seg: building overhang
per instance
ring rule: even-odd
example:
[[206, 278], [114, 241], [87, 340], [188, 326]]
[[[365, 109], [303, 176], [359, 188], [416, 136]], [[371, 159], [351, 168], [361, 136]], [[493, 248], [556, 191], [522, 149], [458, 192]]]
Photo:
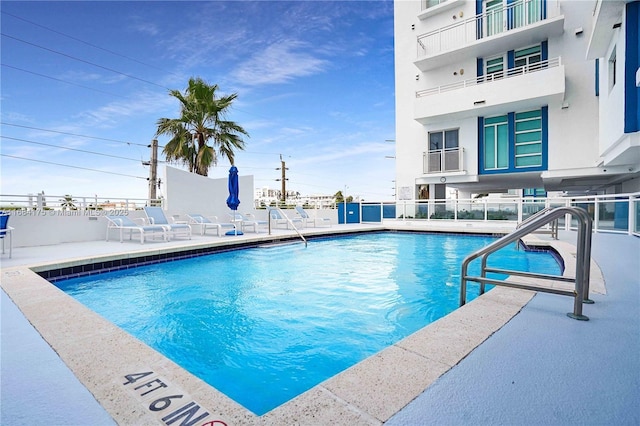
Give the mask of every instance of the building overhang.
[[512, 111], [520, 111], [548, 106], [561, 106], [565, 93], [565, 67], [561, 65], [535, 72], [475, 85], [451, 91], [416, 98], [414, 105], [414, 119], [424, 125], [435, 123], [446, 120], [501, 114]]
[[640, 176], [640, 167], [620, 166], [612, 166], [608, 167], [597, 167], [562, 170], [546, 171], [541, 174], [543, 182], [543, 187], [548, 191], [598, 191], [603, 190], [609, 187]]
[[440, 173], [426, 175], [415, 179], [415, 183], [418, 185], [423, 184], [449, 184], [453, 186], [458, 186], [455, 184], [474, 184], [478, 182], [478, 175], [469, 175], [464, 171], [461, 172], [447, 173], [438, 174]]
[[470, 191], [474, 193], [488, 193], [505, 192], [510, 189], [523, 188], [538, 188], [542, 186], [541, 172], [523, 172], [519, 173], [499, 174], [469, 176], [469, 180], [457, 182], [447, 180], [447, 184], [453, 187], [461, 190]]
[[417, 59], [413, 64], [423, 72], [461, 62], [470, 57], [484, 57], [506, 52], [516, 46], [525, 46], [541, 42], [563, 34], [564, 30], [564, 15], [558, 15], [521, 28], [514, 29], [491, 36], [485, 37], [456, 48], [444, 51]]
[[611, 42], [613, 35], [613, 26], [622, 21], [622, 14], [625, 4], [629, 1], [606, 0], [608, 1], [598, 1], [597, 6], [594, 12], [594, 16], [592, 25], [593, 29], [590, 37], [586, 55], [586, 59], [597, 59], [605, 56]]
[[611, 166], [628, 165], [638, 168], [640, 164], [640, 133], [637, 132], [629, 134], [624, 134], [622, 138], [615, 143], [604, 152], [601, 157], [603, 166]]

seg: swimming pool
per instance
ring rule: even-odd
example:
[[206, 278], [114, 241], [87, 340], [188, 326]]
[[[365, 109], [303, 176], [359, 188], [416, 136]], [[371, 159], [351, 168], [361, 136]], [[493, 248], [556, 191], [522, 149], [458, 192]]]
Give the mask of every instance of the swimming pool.
[[[258, 415], [268, 411], [456, 309], [458, 304], [460, 264], [466, 254], [495, 240], [489, 237], [407, 233], [378, 233], [310, 241], [308, 249], [299, 244], [228, 252], [58, 282], [57, 286], [84, 304], [149, 345]], [[490, 265], [557, 274], [560, 268], [551, 255], [518, 251], [512, 246], [492, 256]]]

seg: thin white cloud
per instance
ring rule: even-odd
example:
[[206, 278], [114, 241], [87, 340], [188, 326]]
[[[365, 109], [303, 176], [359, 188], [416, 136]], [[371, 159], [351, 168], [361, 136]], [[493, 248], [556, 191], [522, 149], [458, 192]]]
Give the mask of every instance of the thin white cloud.
[[80, 127], [92, 128], [90, 127], [105, 128], [112, 127], [118, 124], [119, 119], [131, 117], [139, 115], [145, 115], [155, 112], [161, 113], [173, 105], [175, 105], [175, 100], [166, 94], [162, 93], [154, 93], [144, 92], [135, 94], [127, 100], [111, 102], [92, 110], [86, 110], [76, 115], [75, 120]]
[[353, 157], [360, 157], [371, 154], [381, 154], [390, 152], [388, 144], [380, 143], [360, 143], [353, 145], [345, 146], [337, 150], [333, 150], [322, 154], [314, 155], [306, 155], [303, 159], [294, 161], [296, 165], [311, 164], [319, 164], [328, 162], [343, 161], [348, 158]]
[[256, 52], [249, 60], [239, 64], [232, 74], [238, 82], [250, 86], [285, 83], [299, 77], [307, 76], [324, 72], [328, 66], [329, 62], [315, 57], [306, 51], [309, 46], [297, 41], [289, 40], [268, 45], [264, 50]]

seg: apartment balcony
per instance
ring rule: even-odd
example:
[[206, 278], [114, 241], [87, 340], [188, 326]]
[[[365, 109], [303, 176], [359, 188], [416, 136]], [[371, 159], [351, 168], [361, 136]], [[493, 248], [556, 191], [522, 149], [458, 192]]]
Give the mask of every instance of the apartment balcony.
[[414, 63], [422, 72], [455, 63], [468, 58], [484, 57], [508, 51], [516, 46], [522, 46], [540, 42], [563, 34], [564, 20], [558, 2], [541, 2], [534, 0], [525, 0], [513, 3], [503, 8], [478, 15], [418, 36], [417, 41], [417, 59]]
[[447, 173], [462, 172], [464, 171], [463, 156], [464, 151], [463, 148], [452, 148], [450, 149], [438, 150], [426, 152], [423, 153], [423, 174], [432, 174], [436, 173], [441, 174]]
[[446, 118], [447, 120], [499, 114], [511, 111], [521, 111], [553, 104], [561, 105], [565, 91], [565, 72], [560, 56], [549, 60], [507, 70], [502, 72], [416, 92], [416, 100], [414, 106], [414, 119], [423, 124], [438, 122]]

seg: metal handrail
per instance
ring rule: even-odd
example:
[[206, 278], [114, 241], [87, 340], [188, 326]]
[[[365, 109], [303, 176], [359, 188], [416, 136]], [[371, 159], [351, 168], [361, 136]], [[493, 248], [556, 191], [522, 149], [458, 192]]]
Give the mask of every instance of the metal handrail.
[[[306, 248], [307, 246], [307, 242], [306, 238], [302, 235], [293, 222], [283, 211], [279, 208], [270, 207], [269, 209], [273, 210], [277, 210], [281, 215], [282, 217], [286, 219], [293, 229], [298, 235], [301, 238], [305, 245]], [[271, 214], [272, 213], [268, 212], [269, 222], [269, 233], [271, 229]]]
[[469, 79], [414, 92], [417, 99], [418, 98], [444, 93], [451, 91], [470, 87], [474, 87], [481, 84], [502, 81], [506, 79], [530, 74], [536, 72], [555, 68], [562, 65], [562, 61], [561, 57], [558, 57], [513, 68], [507, 69], [503, 71], [487, 75], [480, 76]]
[[[574, 311], [566, 314], [570, 317], [579, 320], [589, 320], [582, 313], [582, 303], [594, 303], [589, 298], [589, 290], [591, 247], [592, 219], [584, 209], [573, 207], [558, 207], [548, 210], [536, 217], [520, 228], [466, 257], [462, 263], [461, 274], [460, 307], [466, 303], [467, 281], [474, 281], [480, 283], [480, 294], [484, 293], [484, 284], [490, 284], [569, 296], [574, 298]], [[577, 239], [576, 273], [574, 278], [561, 276], [517, 271], [486, 267], [487, 259], [490, 254], [542, 227], [566, 214], [570, 214], [578, 218], [579, 224]], [[575, 289], [571, 291], [541, 287], [536, 285], [504, 281], [486, 278], [487, 272], [568, 282], [575, 282]], [[469, 276], [467, 273], [469, 262], [482, 256], [481, 277]]]
[[[553, 209], [552, 207], [546, 207], [541, 210], [530, 216], [516, 226], [516, 230], [524, 226], [549, 211]], [[558, 240], [558, 219], [555, 219], [551, 224], [551, 238]]]

